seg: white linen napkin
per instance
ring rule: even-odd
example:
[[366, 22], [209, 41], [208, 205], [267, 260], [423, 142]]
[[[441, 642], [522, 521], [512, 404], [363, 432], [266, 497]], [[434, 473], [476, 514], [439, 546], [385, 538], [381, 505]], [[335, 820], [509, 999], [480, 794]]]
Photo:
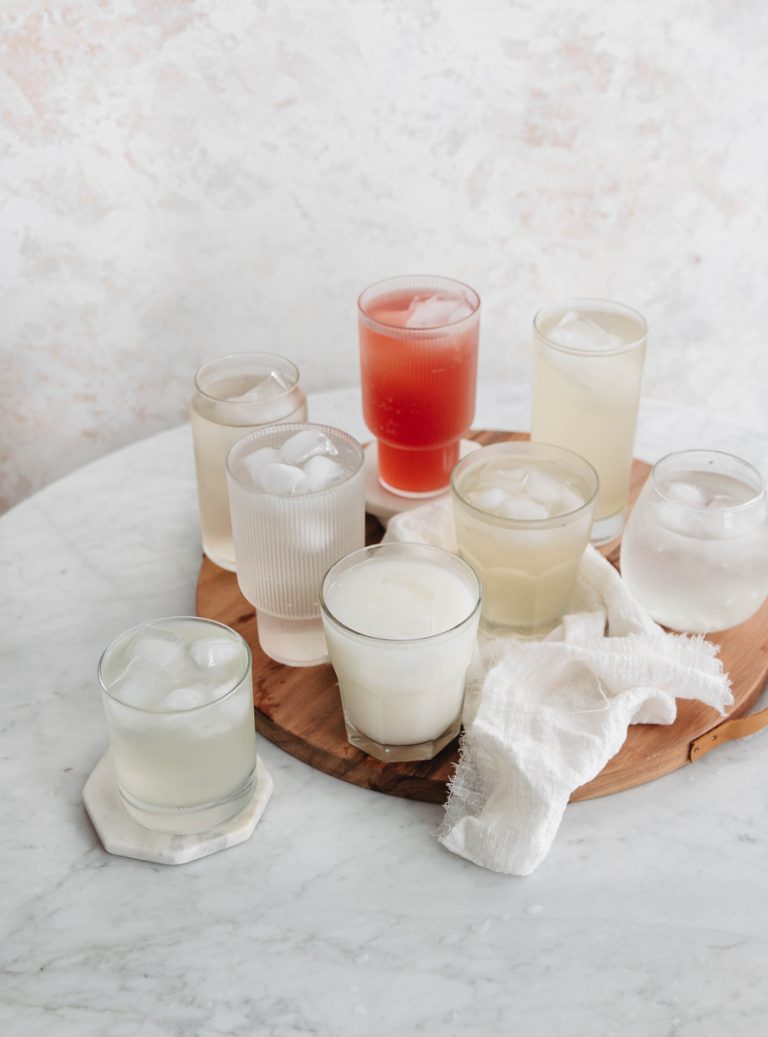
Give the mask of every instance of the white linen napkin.
[[[529, 875], [549, 853], [571, 793], [598, 774], [624, 743], [630, 723], [672, 724], [676, 715], [675, 697], [696, 698], [721, 712], [733, 701], [729, 681], [717, 656], [718, 648], [700, 636], [666, 634], [633, 599], [616, 570], [590, 545], [582, 561], [572, 613], [542, 641], [479, 635], [479, 651], [468, 678], [460, 759], [452, 779], [439, 839], [448, 849], [483, 867], [510, 874]], [[450, 499], [407, 510], [390, 520], [384, 540], [426, 542], [457, 552]]]

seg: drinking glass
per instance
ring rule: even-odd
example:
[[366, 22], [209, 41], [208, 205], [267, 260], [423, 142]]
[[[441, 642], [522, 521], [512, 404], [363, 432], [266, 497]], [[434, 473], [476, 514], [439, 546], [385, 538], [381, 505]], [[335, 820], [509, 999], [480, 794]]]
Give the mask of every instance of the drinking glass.
[[348, 742], [384, 762], [431, 759], [459, 733], [467, 669], [474, 653], [482, 592], [477, 576], [463, 560], [439, 548], [421, 544], [393, 543], [364, 548], [344, 557], [328, 570], [322, 585], [321, 606], [327, 644], [339, 684]]
[[121, 799], [128, 813], [146, 827], [168, 833], [187, 834], [205, 831], [228, 820], [246, 806], [254, 792], [256, 747], [250, 648], [241, 636], [221, 623], [190, 617], [172, 617], [146, 622], [123, 633], [108, 646], [99, 660], [98, 675], [110, 737], [111, 755]]
[[442, 276], [410, 276], [394, 277], [368, 286], [358, 299], [362, 397], [365, 422], [377, 440], [379, 481], [389, 491], [407, 497], [430, 497], [448, 488], [451, 469], [458, 459], [460, 438], [470, 427], [474, 416], [480, 308], [479, 294], [465, 284]]
[[759, 472], [746, 461], [728, 453], [705, 450], [688, 450], [667, 455], [655, 464], [629, 518], [622, 542], [621, 561], [622, 576], [631, 592], [655, 620], [671, 629], [698, 633], [715, 632], [742, 623], [758, 610], [768, 594], [768, 503], [765, 484]]
[[240, 438], [258, 426], [286, 421], [303, 422], [307, 417], [306, 398], [299, 384], [299, 372], [295, 365], [284, 357], [268, 353], [238, 353], [219, 357], [203, 365], [195, 376], [195, 394], [189, 407], [195, 456], [203, 549], [208, 558], [223, 569], [235, 571], [235, 560], [228, 500], [225, 461], [230, 448]]
[[492, 633], [510, 632], [529, 637], [540, 636], [552, 629], [569, 609], [581, 558], [588, 543], [599, 482], [594, 468], [581, 456], [556, 446], [525, 442], [506, 442], [481, 448], [461, 460], [452, 473], [452, 498], [457, 539], [461, 556], [476, 570], [483, 587], [482, 627]]
[[596, 299], [571, 299], [542, 308], [534, 318], [534, 343], [532, 440], [567, 447], [587, 459], [598, 472], [600, 483], [591, 538], [594, 543], [605, 543], [619, 535], [623, 526], [623, 516], [628, 500], [639, 399], [647, 336], [647, 323], [639, 313], [620, 303]]
[[[259, 641], [263, 651], [278, 662], [295, 666], [309, 666], [328, 661], [320, 614], [320, 588], [325, 571], [342, 556], [364, 545], [365, 523], [363, 448], [353, 437], [334, 427], [312, 424], [281, 424], [258, 429], [237, 442], [227, 457], [228, 482], [239, 586], [246, 599], [255, 607]], [[316, 462], [312, 456], [298, 463], [288, 463], [281, 453], [301, 435], [329, 444], [316, 457], [339, 469], [325, 481], [320, 470], [319, 483], [313, 482]]]

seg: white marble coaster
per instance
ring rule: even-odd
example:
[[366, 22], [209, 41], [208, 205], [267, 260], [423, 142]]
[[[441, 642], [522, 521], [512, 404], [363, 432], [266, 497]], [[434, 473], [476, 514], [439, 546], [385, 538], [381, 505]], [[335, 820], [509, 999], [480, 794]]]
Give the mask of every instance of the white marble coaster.
[[257, 757], [254, 794], [247, 806], [236, 816], [228, 821], [203, 833], [190, 835], [174, 835], [154, 831], [141, 825], [128, 814], [121, 801], [112, 766], [111, 752], [108, 748], [84, 785], [82, 796], [85, 807], [105, 849], [112, 854], [169, 865], [183, 864], [209, 855], [241, 843], [250, 838], [272, 795], [273, 781], [261, 758]]
[[[384, 526], [396, 514], [420, 505], [437, 501], [450, 492], [448, 489], [441, 494], [423, 498], [408, 498], [391, 493], [382, 486], [378, 478], [377, 444], [375, 440], [365, 444], [365, 459], [364, 463], [365, 481], [365, 501], [366, 511], [376, 517]], [[460, 442], [460, 458], [479, 448], [481, 444], [463, 438]]]

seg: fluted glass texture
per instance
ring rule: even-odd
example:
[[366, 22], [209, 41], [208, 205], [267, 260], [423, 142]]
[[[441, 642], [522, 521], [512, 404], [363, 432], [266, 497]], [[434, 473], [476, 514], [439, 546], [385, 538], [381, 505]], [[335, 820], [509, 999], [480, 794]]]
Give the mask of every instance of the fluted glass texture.
[[[319, 618], [320, 587], [325, 573], [339, 558], [364, 545], [365, 523], [363, 449], [354, 438], [334, 427], [312, 424], [283, 424], [260, 429], [245, 437], [234, 446], [228, 458], [227, 473], [239, 586], [244, 596], [258, 611], [286, 619], [301, 620]], [[321, 430], [332, 441], [339, 454], [333, 458], [350, 472], [343, 480], [319, 492], [280, 496], [252, 488], [246, 479], [238, 477], [238, 459], [257, 448], [270, 447], [278, 449], [288, 438], [305, 429]]]

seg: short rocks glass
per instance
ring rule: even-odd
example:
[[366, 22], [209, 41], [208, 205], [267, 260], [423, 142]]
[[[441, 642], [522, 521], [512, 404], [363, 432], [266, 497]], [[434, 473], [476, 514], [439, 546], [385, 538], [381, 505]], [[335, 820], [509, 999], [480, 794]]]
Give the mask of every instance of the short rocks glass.
[[653, 618], [665, 626], [678, 631], [711, 632], [729, 628], [744, 621], [760, 608], [768, 593], [768, 501], [763, 478], [747, 461], [719, 451], [691, 450], [668, 455], [656, 463], [631, 514], [621, 544], [621, 569], [626, 585]]

